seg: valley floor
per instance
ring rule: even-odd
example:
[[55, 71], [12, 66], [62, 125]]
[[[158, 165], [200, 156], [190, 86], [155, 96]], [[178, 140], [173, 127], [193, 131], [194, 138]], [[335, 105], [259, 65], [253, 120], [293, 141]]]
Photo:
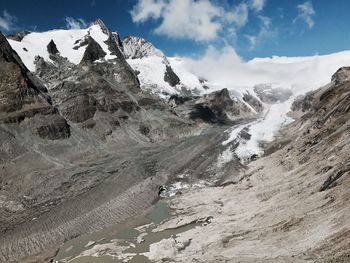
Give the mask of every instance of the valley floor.
[[[161, 142], [122, 148], [109, 149], [105, 154], [101, 153], [98, 158], [91, 160], [87, 159], [79, 165], [79, 173], [83, 172], [87, 175], [94, 173], [108, 172], [110, 176], [99, 182], [90, 189], [83, 189], [84, 184], [77, 185], [73, 182], [67, 182], [67, 187], [82, 187], [82, 193], [50, 209], [45, 213], [5, 231], [0, 237], [0, 262], [10, 262], [31, 255], [54, 249], [65, 241], [85, 233], [93, 232], [141, 213], [153, 205], [158, 199], [159, 186], [176, 181], [176, 176], [188, 173], [192, 175], [185, 179], [187, 183], [197, 182], [201, 179], [210, 178], [217, 174], [216, 165], [218, 156], [222, 149], [221, 143], [226, 135], [222, 132], [228, 127], [208, 129], [200, 134], [194, 134], [186, 137]], [[48, 187], [47, 191], [54, 191]], [[32, 209], [38, 209], [34, 205]], [[220, 174], [223, 178], [225, 173]]]
[[[294, 156], [288, 154], [288, 146], [249, 164], [248, 169], [240, 173], [233, 174], [220, 186], [203, 188], [186, 192], [168, 200], [173, 215], [152, 230], [160, 235], [173, 230], [173, 234], [149, 244], [148, 252], [132, 253], [130, 249], [139, 247], [149, 234], [141, 231], [139, 237], [126, 244], [122, 244], [118, 238], [106, 244], [89, 247], [75, 260], [62, 262], [83, 262], [84, 257], [92, 262], [101, 262], [107, 259], [111, 262], [121, 262], [125, 258], [133, 262], [248, 262], [276, 263], [281, 262], [350, 262], [350, 211], [348, 206], [350, 181], [344, 176], [338, 185], [325, 191], [320, 190], [327, 177], [323, 174], [315, 175], [322, 167], [336, 163], [341, 154], [326, 161], [323, 154], [315, 155], [311, 162], [300, 165]], [[277, 140], [272, 147], [280, 147], [282, 142]]]

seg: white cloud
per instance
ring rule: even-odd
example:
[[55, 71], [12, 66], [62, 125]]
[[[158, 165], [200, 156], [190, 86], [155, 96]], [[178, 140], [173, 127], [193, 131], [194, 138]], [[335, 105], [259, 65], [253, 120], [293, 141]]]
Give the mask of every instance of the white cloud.
[[149, 19], [160, 19], [162, 20], [159, 26], [155, 29], [155, 33], [174, 38], [187, 38], [199, 41], [206, 41], [215, 39], [218, 35], [218, 32], [222, 29], [222, 25], [219, 21], [222, 11], [219, 7], [213, 4], [208, 0], [202, 0], [198, 1], [190, 0], [186, 0], [176, 1], [172, 0], [168, 1], [164, 0], [139, 0], [138, 2], [131, 12], [132, 18], [134, 22], [143, 22]]
[[71, 17], [66, 17], [65, 19], [66, 23], [66, 27], [69, 29], [78, 29], [85, 28], [87, 27], [87, 23], [81, 18], [75, 19]]
[[250, 49], [252, 50], [255, 49], [258, 41], [258, 37], [253, 35], [244, 35], [244, 36], [248, 41], [250, 45]]
[[294, 19], [293, 23], [296, 23], [298, 20], [303, 21], [306, 23], [310, 30], [314, 26], [314, 22], [313, 18], [316, 14], [311, 1], [307, 1], [302, 4], [300, 4], [297, 6], [298, 12], [298, 16]]
[[250, 7], [256, 11], [257, 12], [258, 12], [262, 11], [265, 5], [265, 2], [267, 1], [263, 0], [250, 0], [249, 5], [250, 3]]
[[204, 55], [198, 59], [187, 58], [183, 58], [189, 70], [201, 77], [204, 77], [212, 83], [217, 83], [217, 89], [226, 88], [241, 93], [251, 89], [254, 85], [262, 83], [274, 83], [283, 87], [292, 88], [295, 94], [299, 94], [304, 93], [309, 90], [318, 88], [328, 83], [332, 75], [339, 67], [349, 65], [350, 61], [350, 51], [337, 53], [325, 56], [297, 57], [285, 57], [257, 58], [247, 62], [243, 61], [237, 54], [234, 48], [229, 46], [219, 49], [210, 46]]
[[238, 3], [224, 6], [220, 5], [218, 1], [210, 0], [138, 0], [130, 13], [135, 23], [141, 23], [151, 19], [159, 21], [159, 26], [153, 31], [157, 34], [164, 35], [171, 38], [175, 38], [190, 39], [198, 41], [210, 41], [215, 40], [220, 36], [230, 37], [235, 36], [238, 29], [243, 27], [248, 23], [250, 11], [262, 11], [266, 0], [242, 0]]
[[17, 17], [14, 16], [10, 14], [5, 10], [4, 10], [0, 16], [0, 30], [7, 32], [11, 32], [10, 31], [16, 30], [17, 26], [16, 28]]
[[177, 38], [194, 38], [195, 40], [202, 41], [211, 40], [217, 38], [218, 32], [222, 29], [222, 25], [216, 20], [220, 15], [220, 9], [206, 0], [202, 1], [183, 0], [181, 1], [171, 1], [164, 7], [163, 20], [160, 26], [156, 28], [155, 33]]
[[156, 19], [160, 18], [163, 12], [163, 10], [166, 6], [166, 2], [163, 0], [139, 0], [138, 2], [131, 11], [131, 15], [134, 22], [144, 22], [150, 18], [152, 18]]

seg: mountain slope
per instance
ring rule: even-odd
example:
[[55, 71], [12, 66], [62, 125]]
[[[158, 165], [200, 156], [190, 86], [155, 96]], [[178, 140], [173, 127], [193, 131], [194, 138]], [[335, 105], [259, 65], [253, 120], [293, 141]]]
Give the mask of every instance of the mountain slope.
[[123, 40], [123, 47], [125, 56], [128, 62], [137, 72], [141, 83], [141, 87], [163, 97], [168, 97], [175, 94], [187, 94], [198, 95], [204, 93], [205, 89], [197, 76], [191, 73], [174, 61], [174, 65], [163, 53], [149, 42], [139, 37], [129, 36]]
[[[200, 119], [182, 118], [164, 100], [141, 89], [137, 76], [125, 59], [117, 36], [98, 21], [86, 30], [59, 30], [25, 35], [21, 41], [9, 42], [20, 52], [27, 52], [21, 48], [29, 43], [30, 57], [22, 54], [25, 64], [2, 35], [0, 43], [0, 97], [0, 112], [1, 116], [0, 129], [1, 146], [0, 157], [0, 262], [17, 261], [23, 257], [56, 248], [67, 239], [108, 226], [144, 211], [158, 199], [159, 186], [175, 179], [189, 169], [197, 172], [192, 175], [194, 181], [203, 176], [210, 178], [215, 175], [216, 158], [221, 150], [220, 143], [225, 126], [212, 126]], [[30, 72], [24, 65], [35, 66], [35, 71]], [[68, 37], [74, 40], [65, 42], [61, 39]], [[210, 166], [214, 168], [209, 171], [205, 170]]]
[[330, 84], [309, 94], [295, 103], [293, 109], [304, 113], [293, 112], [295, 116], [302, 115], [294, 123], [286, 127], [279, 138], [268, 146], [264, 157], [248, 165], [249, 169], [241, 173], [232, 173], [222, 187], [201, 189], [179, 196], [169, 202], [177, 215], [158, 227], [158, 231], [184, 227], [192, 222], [200, 222], [205, 218], [211, 218], [208, 222], [179, 234], [173, 238], [164, 239], [150, 246], [150, 252], [144, 253], [151, 261], [158, 262], [170, 258], [175, 262], [188, 262], [192, 260], [200, 262], [349, 262], [350, 227], [347, 222], [350, 215], [349, 205], [350, 167], [349, 151], [350, 109], [350, 95], [349, 68], [343, 68], [334, 74]]

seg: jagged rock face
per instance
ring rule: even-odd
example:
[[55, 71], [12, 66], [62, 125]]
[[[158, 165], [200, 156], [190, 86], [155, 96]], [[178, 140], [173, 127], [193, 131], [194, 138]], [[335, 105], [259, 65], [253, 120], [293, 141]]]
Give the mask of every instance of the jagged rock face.
[[37, 134], [42, 138], [44, 139], [55, 140], [65, 139], [69, 138], [71, 134], [70, 130], [70, 126], [68, 125], [66, 120], [59, 115], [57, 114], [53, 114], [55, 115], [44, 115], [37, 119], [38, 123], [36, 130]]
[[311, 108], [314, 101], [313, 94], [313, 92], [302, 95], [301, 95], [296, 98], [292, 104], [291, 109], [291, 110], [296, 112], [297, 111], [305, 112], [309, 110]]
[[[43, 86], [38, 86], [39, 82], [32, 76], [30, 74], [18, 57], [16, 53], [12, 50], [6, 39], [3, 35], [0, 35], [0, 95], [0, 122], [7, 123], [19, 123], [26, 118], [30, 118], [33, 123], [34, 121], [34, 132], [42, 138], [53, 139], [67, 138], [70, 134], [69, 127], [64, 119], [58, 115], [57, 110], [52, 106]], [[42, 117], [48, 120], [43, 124], [32, 119], [36, 114], [40, 114]]]
[[8, 35], [7, 38], [10, 39], [17, 41], [22, 41], [23, 38], [27, 35], [31, 33], [30, 31], [21, 31], [23, 32], [18, 32], [12, 35]]
[[47, 46], [47, 50], [50, 55], [55, 55], [59, 53], [59, 52], [56, 45], [52, 39]]
[[269, 104], [282, 103], [289, 99], [293, 94], [291, 90], [280, 87], [274, 87], [271, 85], [266, 84], [262, 84], [254, 87], [254, 91], [262, 102]]
[[124, 54], [127, 59], [141, 59], [141, 58], [153, 56], [164, 57], [164, 54], [160, 50], [156, 48], [149, 42], [142, 38], [132, 36], [128, 36], [130, 37], [126, 37], [123, 41], [123, 44]]
[[198, 100], [195, 104], [195, 110], [191, 114], [191, 118], [200, 118], [208, 122], [217, 123], [225, 123], [229, 122], [246, 117], [252, 117], [255, 113], [252, 112], [247, 105], [237, 99], [238, 100], [233, 100], [230, 96], [228, 89], [224, 89], [206, 95]]
[[109, 82], [93, 73], [90, 75], [86, 75], [86, 80], [81, 82], [65, 81], [58, 85], [52, 89], [52, 96], [55, 103], [57, 104], [60, 111], [67, 120], [77, 123], [81, 123], [93, 118], [97, 110], [98, 111], [108, 114], [118, 113], [114, 118], [117, 122], [119, 116], [125, 116], [125, 114], [135, 113], [139, 108], [136, 102], [131, 99], [125, 92], [116, 90]]
[[180, 84], [180, 80], [178, 76], [174, 73], [173, 69], [168, 65], [166, 67], [166, 71], [164, 76], [164, 80], [169, 83], [170, 86], [174, 87], [179, 84]]
[[[139, 85], [136, 77], [124, 61], [120, 63], [117, 59], [110, 63], [105, 62], [101, 63], [93, 63], [93, 58], [89, 55], [83, 57], [90, 57], [79, 65], [74, 65], [58, 55], [50, 59], [54, 59], [54, 63], [47, 62], [42, 59], [38, 58], [36, 62], [38, 76], [47, 83], [55, 106], [57, 106], [62, 115], [69, 121], [76, 123], [83, 123], [94, 118], [96, 111], [106, 114], [106, 118], [111, 118], [114, 120], [109, 123], [119, 123], [119, 117], [138, 112], [139, 107], [135, 99], [128, 95], [130, 93], [136, 94], [140, 93]], [[89, 47], [85, 52], [89, 52]]]
[[97, 60], [104, 58], [106, 55], [106, 54], [101, 47], [93, 38], [89, 37], [86, 40], [87, 46], [84, 53], [83, 57], [80, 63], [82, 64], [91, 63], [92, 63]]
[[335, 82], [342, 82], [350, 80], [350, 67], [342, 67], [333, 75], [331, 80]]
[[244, 101], [250, 105], [257, 113], [262, 112], [264, 110], [264, 106], [261, 102], [261, 101], [256, 98], [256, 97], [252, 95], [248, 92], [249, 93], [245, 93], [243, 97], [243, 101]]

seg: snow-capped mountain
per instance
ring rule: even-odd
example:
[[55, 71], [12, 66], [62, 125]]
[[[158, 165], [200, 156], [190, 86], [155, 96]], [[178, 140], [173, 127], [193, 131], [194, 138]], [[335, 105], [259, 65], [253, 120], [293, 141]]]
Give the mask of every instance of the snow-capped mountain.
[[7, 37], [11, 46], [18, 54], [26, 66], [30, 71], [35, 72], [36, 68], [36, 58], [40, 57], [49, 62], [53, 62], [50, 56], [52, 52], [48, 49], [48, 44], [51, 43], [55, 45], [55, 49], [59, 55], [67, 59], [70, 63], [77, 64], [81, 63], [86, 49], [92, 38], [101, 48], [100, 53], [94, 60], [99, 61], [111, 61], [119, 56], [124, 56], [132, 68], [137, 72], [140, 82], [142, 88], [163, 97], [168, 97], [171, 95], [188, 93], [198, 95], [204, 93], [205, 87], [198, 77], [184, 69], [181, 60], [177, 58], [168, 59], [162, 52], [144, 39], [137, 37], [127, 37], [122, 41], [118, 33], [110, 31], [99, 18], [86, 29], [52, 30], [45, 32], [23, 32]]
[[142, 38], [130, 36], [123, 40], [124, 55], [128, 62], [138, 73], [142, 88], [146, 89], [163, 97], [176, 94], [185, 94], [190, 93], [196, 95], [203, 94], [205, 91], [205, 87], [198, 77], [187, 70], [183, 64], [180, 58], [167, 58], [161, 50], [157, 49], [154, 45]]
[[113, 42], [119, 46], [120, 46], [119, 37], [117, 33], [113, 33], [107, 29], [101, 20], [98, 20], [85, 29], [55, 30], [44, 32], [34, 32], [26, 34], [20, 41], [13, 40], [13, 38], [8, 40], [13, 49], [16, 51], [21, 58], [23, 62], [30, 71], [35, 71], [35, 59], [38, 55], [47, 61], [51, 62], [49, 49], [48, 51], [47, 46], [52, 40], [54, 42], [60, 55], [67, 58], [70, 63], [79, 64], [82, 59], [88, 43], [87, 40], [90, 37], [99, 44], [105, 54], [101, 59], [108, 60], [118, 58], [112, 47], [110, 42]]

